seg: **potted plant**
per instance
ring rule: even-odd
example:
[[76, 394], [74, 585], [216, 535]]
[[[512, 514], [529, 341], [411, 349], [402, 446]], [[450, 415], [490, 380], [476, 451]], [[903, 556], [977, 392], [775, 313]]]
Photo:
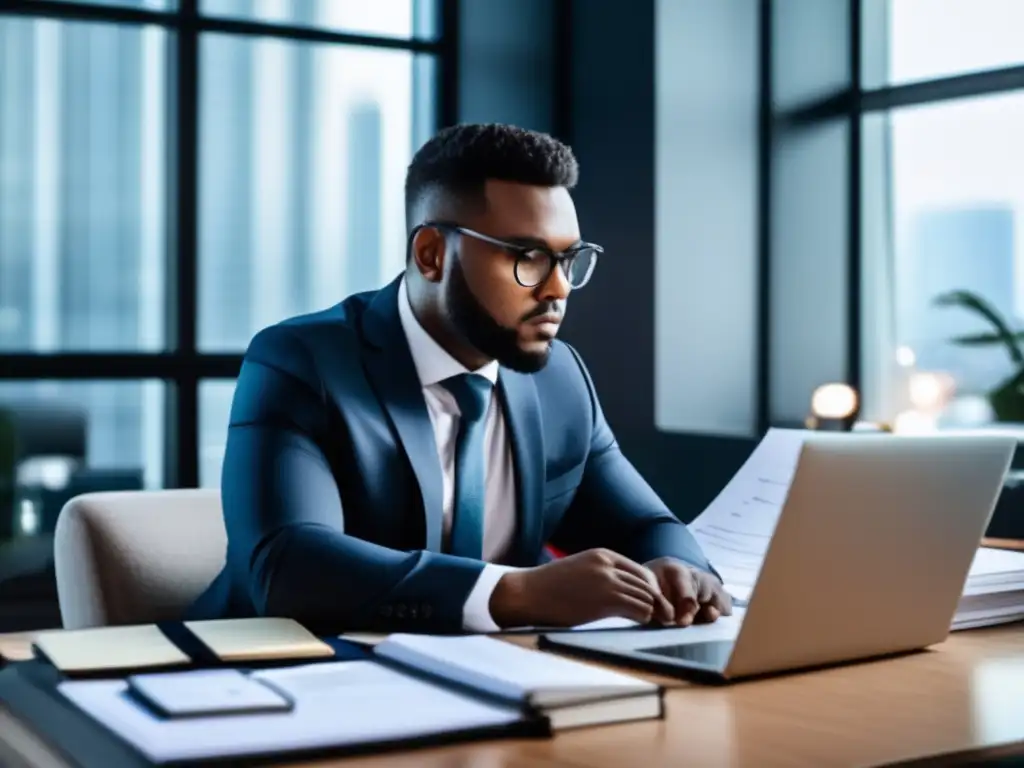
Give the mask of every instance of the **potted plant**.
[[1012, 330], [1009, 324], [989, 303], [975, 293], [964, 290], [955, 290], [940, 295], [934, 300], [936, 305], [942, 307], [958, 307], [972, 312], [984, 319], [992, 327], [989, 331], [952, 338], [951, 343], [966, 347], [978, 347], [1002, 344], [1010, 358], [1015, 370], [1011, 375], [997, 385], [987, 396], [996, 420], [1002, 422], [1024, 422], [1024, 349], [1021, 344], [1024, 339], [1024, 332]]

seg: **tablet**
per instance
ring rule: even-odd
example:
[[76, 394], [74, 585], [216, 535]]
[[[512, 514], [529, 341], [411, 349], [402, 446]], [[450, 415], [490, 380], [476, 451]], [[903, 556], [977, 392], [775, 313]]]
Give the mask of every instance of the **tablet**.
[[237, 670], [195, 670], [183, 672], [132, 675], [127, 678], [129, 695], [163, 718], [199, 717], [220, 715], [289, 712], [293, 709], [293, 701], [278, 690]]

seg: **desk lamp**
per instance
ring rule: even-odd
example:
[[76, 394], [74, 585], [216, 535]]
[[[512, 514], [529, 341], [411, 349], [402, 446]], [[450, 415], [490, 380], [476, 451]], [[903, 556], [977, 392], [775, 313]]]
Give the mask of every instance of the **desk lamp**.
[[814, 392], [811, 401], [811, 414], [804, 423], [810, 429], [825, 431], [848, 431], [852, 428], [853, 417], [858, 407], [858, 397], [856, 391], [846, 383], [830, 383], [819, 386]]

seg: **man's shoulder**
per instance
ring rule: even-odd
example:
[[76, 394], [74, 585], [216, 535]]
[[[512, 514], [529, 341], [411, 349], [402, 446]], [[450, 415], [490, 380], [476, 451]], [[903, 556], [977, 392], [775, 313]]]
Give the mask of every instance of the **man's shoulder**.
[[553, 403], [565, 403], [565, 398], [576, 399], [582, 397], [583, 401], [589, 402], [594, 395], [592, 382], [581, 355], [571, 344], [561, 340], [554, 340], [547, 362], [543, 368], [530, 375], [541, 397]]
[[378, 291], [368, 291], [355, 294], [328, 308], [289, 317], [262, 329], [253, 338], [249, 346], [249, 355], [267, 352], [295, 352], [297, 344], [312, 354], [325, 344], [335, 349], [344, 349], [348, 344], [357, 344], [361, 316]]
[[539, 371], [535, 375], [539, 381], [546, 381], [564, 380], [568, 377], [574, 380], [581, 380], [584, 375], [584, 364], [578, 351], [569, 343], [562, 340], [555, 340], [552, 344], [547, 364]]

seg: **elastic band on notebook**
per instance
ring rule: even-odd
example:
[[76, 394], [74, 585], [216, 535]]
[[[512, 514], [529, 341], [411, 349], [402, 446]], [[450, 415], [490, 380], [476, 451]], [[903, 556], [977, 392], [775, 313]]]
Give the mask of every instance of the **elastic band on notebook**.
[[216, 654], [180, 621], [164, 621], [156, 623], [157, 628], [176, 646], [198, 666], [209, 667], [223, 666], [223, 663]]

